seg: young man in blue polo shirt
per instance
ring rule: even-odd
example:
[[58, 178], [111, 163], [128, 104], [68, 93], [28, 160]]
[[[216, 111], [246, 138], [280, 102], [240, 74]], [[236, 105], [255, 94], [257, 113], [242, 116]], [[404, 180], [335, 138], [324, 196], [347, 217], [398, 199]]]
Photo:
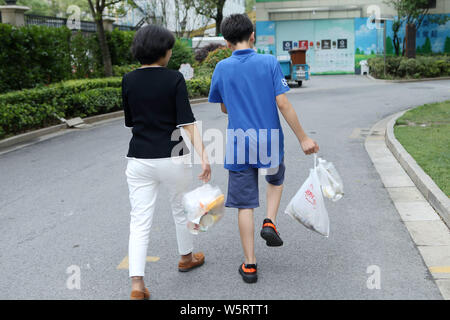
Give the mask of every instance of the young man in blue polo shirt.
[[285, 169], [284, 162], [283, 134], [278, 113], [280, 111], [297, 137], [305, 154], [316, 153], [319, 149], [317, 143], [306, 135], [299, 122], [295, 111], [285, 94], [289, 89], [278, 62], [274, 56], [258, 54], [252, 49], [255, 39], [252, 22], [245, 14], [234, 14], [224, 19], [221, 25], [221, 32], [233, 52], [232, 56], [219, 62], [216, 67], [211, 82], [209, 101], [215, 103], [221, 103], [221, 111], [228, 114], [228, 124], [225, 163], [225, 168], [229, 170], [228, 192], [226, 206], [238, 209], [238, 219], [240, 234], [245, 260], [239, 267], [239, 272], [246, 283], [253, 283], [257, 281], [257, 267], [254, 249], [254, 223], [253, 212], [259, 205], [258, 170], [262, 171], [268, 183], [267, 192], [267, 217], [264, 221], [260, 234], [268, 246], [281, 246], [283, 242], [278, 233], [275, 224], [282, 193]]

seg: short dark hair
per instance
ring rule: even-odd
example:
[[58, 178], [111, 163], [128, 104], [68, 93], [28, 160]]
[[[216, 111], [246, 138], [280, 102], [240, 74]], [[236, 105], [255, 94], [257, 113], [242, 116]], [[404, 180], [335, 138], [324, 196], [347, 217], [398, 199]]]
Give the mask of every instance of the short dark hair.
[[251, 21], [246, 14], [232, 14], [224, 19], [221, 24], [221, 32], [224, 38], [228, 41], [235, 45], [239, 42], [248, 41], [251, 35], [254, 30], [253, 25]]
[[131, 49], [133, 56], [142, 64], [151, 64], [157, 62], [161, 58], [165, 56], [168, 50], [172, 49], [174, 45], [175, 39], [173, 35], [170, 31], [163, 27], [155, 25], [147, 25], [137, 31], [134, 37]]

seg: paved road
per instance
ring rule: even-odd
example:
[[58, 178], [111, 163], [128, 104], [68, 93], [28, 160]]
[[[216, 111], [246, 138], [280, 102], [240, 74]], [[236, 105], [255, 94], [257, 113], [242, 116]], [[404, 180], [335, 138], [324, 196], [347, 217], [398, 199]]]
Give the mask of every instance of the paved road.
[[[256, 285], [244, 285], [237, 272], [242, 257], [235, 210], [227, 210], [224, 218], [215, 229], [196, 238], [196, 247], [205, 252], [207, 262], [204, 267], [187, 274], [177, 272], [177, 255], [174, 227], [166, 194], [161, 192], [156, 212], [148, 255], [160, 260], [148, 263], [146, 280], [156, 299], [441, 299], [440, 294], [380, 180], [363, 146], [365, 130], [386, 116], [406, 108], [429, 102], [450, 99], [450, 81], [394, 84], [381, 83], [357, 76], [315, 77], [302, 88], [293, 89], [289, 95], [305, 128], [320, 144], [322, 157], [334, 162], [344, 179], [346, 196], [337, 203], [327, 202], [331, 223], [331, 233], [328, 239], [313, 233], [280, 212], [278, 223], [285, 245], [280, 248], [267, 248], [258, 235], [256, 245], [260, 278]], [[126, 162], [125, 155], [130, 134], [120, 119], [88, 129], [78, 130], [0, 156], [0, 299], [127, 299], [130, 292], [126, 269], [116, 269], [127, 254], [129, 203], [124, 173]], [[307, 175], [312, 159], [303, 155], [293, 135], [284, 121], [287, 175], [281, 209], [285, 207]], [[204, 121], [204, 127], [226, 129], [226, 116], [221, 114], [217, 105], [201, 104], [193, 107], [196, 118]], [[373, 264], [381, 269], [381, 290], [369, 290], [366, 285], [368, 275], [365, 270]], [[72, 265], [81, 267], [81, 290], [66, 288], [67, 268]], [[213, 167], [213, 183], [226, 190], [227, 175], [219, 164]], [[256, 222], [259, 226], [264, 216], [264, 187], [261, 191], [261, 208], [256, 211]]]

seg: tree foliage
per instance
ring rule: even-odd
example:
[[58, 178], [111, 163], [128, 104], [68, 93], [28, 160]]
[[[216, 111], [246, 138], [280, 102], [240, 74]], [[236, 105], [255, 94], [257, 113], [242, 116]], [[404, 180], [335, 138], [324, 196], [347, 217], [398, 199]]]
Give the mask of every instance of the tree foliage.
[[107, 42], [106, 35], [103, 24], [103, 16], [106, 10], [111, 9], [119, 10], [117, 8], [126, 4], [132, 4], [131, 0], [87, 0], [90, 8], [91, 14], [96, 24], [97, 28], [97, 33], [99, 42], [100, 50], [101, 50], [104, 69], [104, 75], [108, 77], [113, 75], [113, 70], [112, 66], [111, 55]]
[[[88, 4], [86, 0], [18, 0], [17, 3], [19, 5], [26, 6], [31, 9], [25, 13], [30, 14], [57, 17], [66, 17], [68, 7], [72, 5], [77, 5], [80, 9], [81, 19], [86, 20], [90, 19], [90, 14]], [[0, 5], [6, 4], [4, 0], [0, 0]]]
[[[394, 44], [396, 55], [400, 55], [400, 46], [398, 34], [402, 26], [410, 26], [417, 32], [420, 28], [427, 17], [429, 22], [441, 25], [446, 23], [450, 18], [446, 15], [428, 15], [430, 8], [430, 0], [389, 0], [385, 2], [396, 10], [397, 16], [394, 21], [392, 29], [394, 33]], [[403, 41], [403, 46], [402, 55], [405, 55], [405, 41]]]
[[210, 19], [215, 20], [216, 24], [216, 35], [220, 35], [220, 25], [223, 19], [223, 10], [226, 0], [188, 0], [191, 2], [197, 13]]

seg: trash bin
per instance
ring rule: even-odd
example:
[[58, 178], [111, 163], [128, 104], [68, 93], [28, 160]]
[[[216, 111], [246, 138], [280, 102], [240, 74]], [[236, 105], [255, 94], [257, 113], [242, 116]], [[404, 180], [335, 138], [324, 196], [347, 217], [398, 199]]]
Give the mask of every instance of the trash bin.
[[369, 67], [367, 61], [368, 60], [362, 60], [360, 61], [361, 71], [361, 75], [368, 75], [369, 73]]

